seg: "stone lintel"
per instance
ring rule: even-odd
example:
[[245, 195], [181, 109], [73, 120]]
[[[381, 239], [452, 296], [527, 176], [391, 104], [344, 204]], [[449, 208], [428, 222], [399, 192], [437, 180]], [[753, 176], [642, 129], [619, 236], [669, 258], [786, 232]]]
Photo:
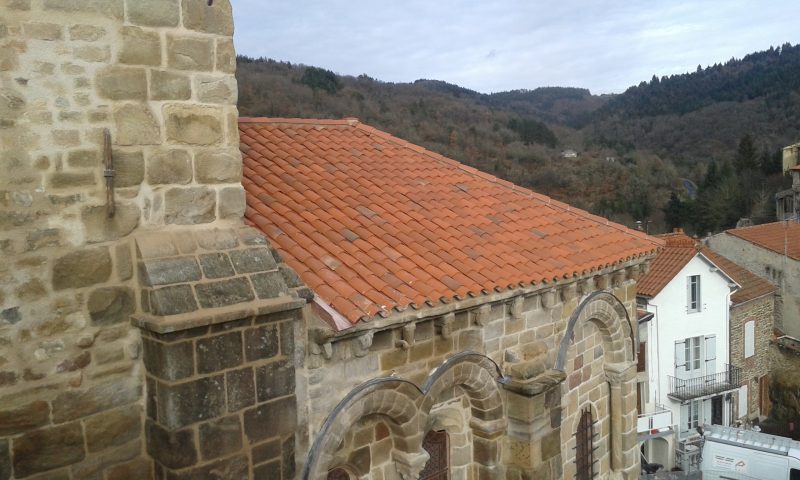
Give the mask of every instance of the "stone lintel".
[[139, 314], [132, 317], [132, 325], [159, 334], [165, 334], [200, 327], [231, 322], [237, 320], [250, 317], [300, 309], [307, 303], [304, 299], [286, 296], [256, 301], [244, 305], [240, 304], [228, 307], [215, 308], [165, 317], [143, 314]]

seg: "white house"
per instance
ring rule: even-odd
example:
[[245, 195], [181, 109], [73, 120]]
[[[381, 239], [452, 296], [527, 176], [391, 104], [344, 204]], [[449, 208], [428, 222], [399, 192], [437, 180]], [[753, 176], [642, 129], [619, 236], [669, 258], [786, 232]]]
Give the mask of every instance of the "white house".
[[729, 310], [732, 294], [740, 287], [693, 240], [680, 232], [664, 236], [667, 245], [651, 264], [649, 271], [639, 280], [637, 296], [639, 309], [640, 356], [639, 393], [639, 437], [645, 457], [650, 463], [660, 463], [668, 468], [678, 465], [685, 469], [698, 459], [691, 444], [699, 435], [697, 427], [706, 424], [730, 425], [735, 411], [733, 392], [741, 386], [740, 369], [729, 365]]

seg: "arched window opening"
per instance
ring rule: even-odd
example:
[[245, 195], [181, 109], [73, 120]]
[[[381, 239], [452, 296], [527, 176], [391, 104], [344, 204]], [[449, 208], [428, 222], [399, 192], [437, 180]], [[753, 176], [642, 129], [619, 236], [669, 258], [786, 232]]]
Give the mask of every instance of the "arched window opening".
[[593, 446], [594, 434], [594, 423], [592, 417], [591, 409], [587, 406], [582, 412], [576, 433], [576, 480], [590, 480], [594, 478], [594, 450]]
[[354, 478], [348, 471], [341, 467], [336, 467], [328, 472], [327, 480], [351, 480]]
[[430, 456], [429, 460], [420, 474], [419, 480], [448, 480], [449, 476], [450, 457], [449, 454], [449, 438], [446, 431], [429, 431], [423, 440], [423, 448], [427, 451]]

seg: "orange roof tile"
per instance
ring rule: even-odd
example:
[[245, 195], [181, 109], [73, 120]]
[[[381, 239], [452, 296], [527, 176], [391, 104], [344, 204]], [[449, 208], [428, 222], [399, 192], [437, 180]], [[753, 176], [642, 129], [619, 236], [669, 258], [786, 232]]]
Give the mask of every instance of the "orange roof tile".
[[655, 252], [661, 241], [479, 171], [355, 121], [244, 118], [238, 123], [244, 164], [243, 183], [247, 196], [246, 220], [262, 230], [309, 287], [351, 324], [411, 307], [418, 308], [467, 297], [576, 276]]
[[786, 253], [787, 256], [795, 260], [800, 260], [800, 224], [795, 221], [781, 221], [777, 222], [728, 230], [727, 229], [726, 233], [740, 238], [766, 249], [782, 254]]
[[651, 263], [648, 272], [640, 278], [637, 287], [637, 294], [647, 297], [654, 297], [667, 285], [692, 258], [701, 253], [741, 287], [731, 297], [732, 304], [740, 304], [768, 294], [774, 293], [776, 287], [769, 282], [698, 242], [679, 231], [658, 236], [666, 241], [666, 247], [659, 252]]

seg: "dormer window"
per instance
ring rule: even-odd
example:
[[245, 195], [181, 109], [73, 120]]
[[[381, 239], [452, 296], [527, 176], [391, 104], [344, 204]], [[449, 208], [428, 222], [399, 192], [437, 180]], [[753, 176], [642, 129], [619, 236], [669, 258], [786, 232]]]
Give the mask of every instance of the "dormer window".
[[701, 306], [700, 275], [693, 275], [688, 277], [687, 282], [687, 309], [688, 313], [700, 312], [702, 308]]

